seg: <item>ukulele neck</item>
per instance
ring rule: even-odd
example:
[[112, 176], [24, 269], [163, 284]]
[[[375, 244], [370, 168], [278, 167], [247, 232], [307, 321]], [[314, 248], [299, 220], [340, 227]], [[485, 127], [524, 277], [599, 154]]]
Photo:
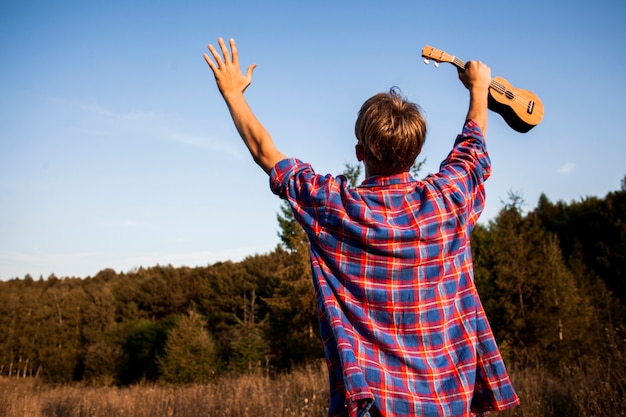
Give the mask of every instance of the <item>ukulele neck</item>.
[[457, 67], [462, 70], [466, 69], [465, 68], [466, 63], [457, 57], [455, 57], [457, 56], [453, 57], [451, 63]]

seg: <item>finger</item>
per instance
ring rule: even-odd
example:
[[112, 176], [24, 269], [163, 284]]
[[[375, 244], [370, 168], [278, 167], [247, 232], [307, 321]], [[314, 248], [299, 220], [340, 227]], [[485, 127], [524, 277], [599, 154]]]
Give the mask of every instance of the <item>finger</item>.
[[223, 39], [224, 38], [219, 38], [218, 41], [219, 44], [224, 58], [224, 62], [226, 63], [231, 62], [231, 59], [230, 54]]
[[238, 52], [235, 41], [233, 38], [230, 38], [230, 45], [232, 56], [232, 63], [237, 66], [239, 64], [238, 61]]
[[214, 71], [216, 70], [215, 65], [207, 54], [205, 53], [203, 56], [205, 60], [211, 69]]
[[222, 66], [223, 64], [223, 62], [220, 55], [214, 47], [210, 44], [208, 47], [208, 48], [217, 64], [217, 66], [218, 68]]
[[215, 76], [217, 77], [217, 74], [219, 70], [219, 68], [216, 63], [214, 63], [211, 59], [208, 54], [204, 53], [206, 54], [203, 55], [205, 60]]

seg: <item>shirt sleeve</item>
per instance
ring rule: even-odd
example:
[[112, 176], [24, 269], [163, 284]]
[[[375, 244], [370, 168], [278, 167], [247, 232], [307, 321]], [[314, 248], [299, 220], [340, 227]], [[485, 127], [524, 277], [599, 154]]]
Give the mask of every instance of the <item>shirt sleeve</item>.
[[272, 169], [269, 176], [270, 186], [271, 191], [282, 199], [286, 199], [289, 186], [288, 185], [289, 177], [299, 170], [306, 169], [303, 162], [294, 158], [288, 158], [278, 162]]
[[272, 192], [283, 199], [287, 200], [292, 208], [295, 217], [309, 235], [314, 236], [319, 232], [320, 225], [326, 215], [330, 200], [340, 199], [341, 189], [347, 187], [347, 181], [343, 176], [321, 175], [316, 174], [310, 164], [301, 161], [293, 158], [288, 158], [277, 163], [270, 172], [269, 180]]
[[430, 179], [445, 197], [449, 209], [456, 211], [459, 217], [466, 220], [469, 232], [473, 228], [484, 208], [485, 198], [484, 182], [489, 178], [491, 171], [491, 162], [487, 152], [484, 137], [480, 128], [473, 120], [467, 119], [462, 131], [456, 138], [453, 149], [441, 164], [439, 172]]

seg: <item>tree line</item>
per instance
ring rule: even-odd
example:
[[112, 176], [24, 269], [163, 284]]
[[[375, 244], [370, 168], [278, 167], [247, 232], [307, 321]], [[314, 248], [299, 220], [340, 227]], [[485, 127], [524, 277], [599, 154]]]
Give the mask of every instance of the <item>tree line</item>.
[[[282, 242], [270, 253], [251, 256], [240, 262], [225, 261], [201, 267], [152, 266], [121, 273], [107, 268], [92, 277], [17, 278], [0, 283], [0, 375], [16, 377], [38, 376], [49, 382], [85, 381], [90, 383], [127, 385], [142, 381], [159, 381], [175, 383], [205, 382], [225, 373], [257, 373], [274, 374], [324, 357], [319, 335], [315, 300], [308, 261], [308, 242], [285, 204], [277, 215]], [[622, 355], [626, 331], [626, 178], [620, 190], [608, 193], [604, 198], [589, 197], [573, 202], [552, 202], [543, 194], [533, 210], [523, 213], [521, 197], [512, 194], [495, 218], [475, 228], [471, 234], [476, 283], [492, 327], [509, 367], [543, 366], [557, 370], [565, 363], [587, 364], [616, 357], [615, 371], [625, 373]], [[361, 171], [348, 166], [345, 173], [354, 184]]]

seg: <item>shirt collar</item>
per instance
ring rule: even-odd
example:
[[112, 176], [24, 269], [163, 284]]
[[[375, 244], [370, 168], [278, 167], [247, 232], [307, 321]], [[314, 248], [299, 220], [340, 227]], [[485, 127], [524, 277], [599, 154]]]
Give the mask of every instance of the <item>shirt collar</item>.
[[362, 182], [361, 187], [372, 187], [381, 186], [396, 185], [400, 184], [407, 183], [414, 181], [413, 176], [408, 172], [403, 172], [403, 173], [387, 176], [372, 176], [367, 178]]

